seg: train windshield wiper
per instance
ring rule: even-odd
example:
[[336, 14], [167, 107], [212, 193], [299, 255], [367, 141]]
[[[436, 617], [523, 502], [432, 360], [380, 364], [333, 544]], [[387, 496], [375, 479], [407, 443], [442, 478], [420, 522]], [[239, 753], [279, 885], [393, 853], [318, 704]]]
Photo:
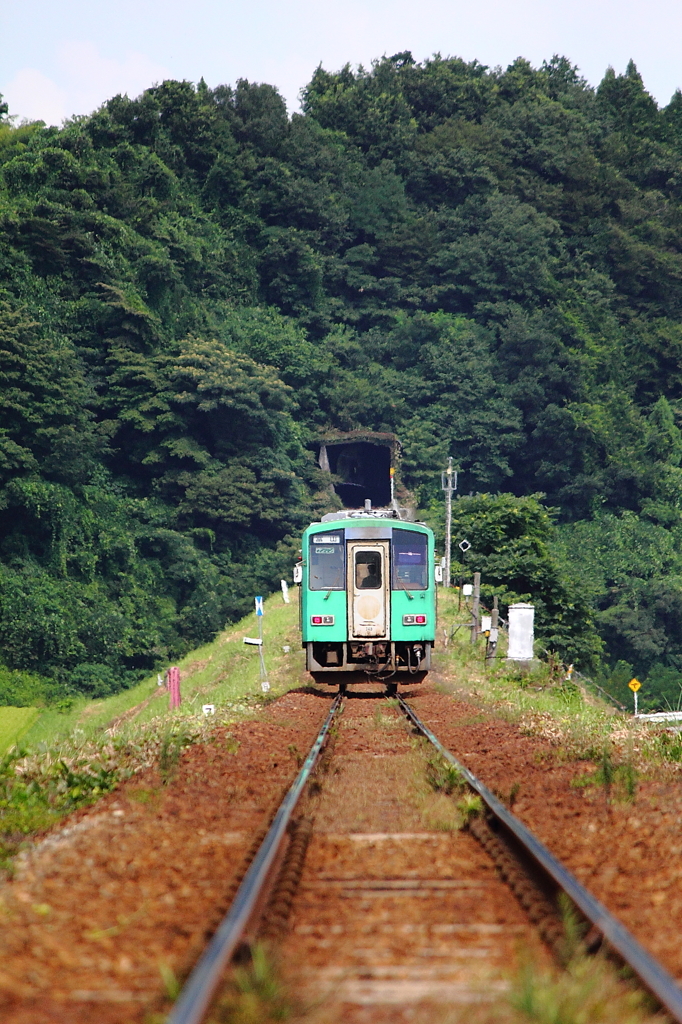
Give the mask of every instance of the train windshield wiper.
[[414, 600], [414, 596], [407, 587], [405, 583], [401, 580], [398, 574], [396, 574], [396, 580], [398, 584], [400, 584], [407, 594], [410, 600]]

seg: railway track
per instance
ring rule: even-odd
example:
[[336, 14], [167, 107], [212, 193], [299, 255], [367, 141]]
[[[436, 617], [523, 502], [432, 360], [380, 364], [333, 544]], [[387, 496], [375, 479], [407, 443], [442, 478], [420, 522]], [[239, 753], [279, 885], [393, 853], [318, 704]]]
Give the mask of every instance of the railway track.
[[[563, 892], [587, 924], [586, 948], [593, 949], [605, 942], [610, 953], [626, 965], [672, 1019], [682, 1023], [682, 991], [666, 971], [508, 808], [440, 742], [405, 699], [398, 697], [398, 710], [483, 802], [484, 814], [470, 822], [470, 835], [448, 835], [401, 827], [399, 807], [373, 808], [368, 820], [389, 822], [385, 831], [343, 830], [343, 773], [331, 786], [330, 806], [305, 796], [316, 817], [296, 815], [333, 726], [344, 707], [356, 717], [356, 737], [345, 753], [348, 781], [382, 765], [390, 795], [390, 766], [413, 756], [405, 730], [384, 733], [386, 751], [371, 749], [367, 738], [380, 732], [383, 701], [336, 697], [297, 778], [278, 809], [268, 833], [245, 874], [232, 905], [189, 978], [168, 1018], [168, 1024], [201, 1024], [226, 969], [241, 943], [263, 934], [281, 940], [290, 958], [308, 966], [297, 979], [314, 999], [334, 991], [337, 1001], [364, 1005], [426, 999], [466, 1002], [504, 989], [503, 971], [520, 938], [538, 957], [547, 956], [546, 947], [560, 953], [565, 936], [557, 898]], [[293, 903], [294, 928], [286, 929]]]

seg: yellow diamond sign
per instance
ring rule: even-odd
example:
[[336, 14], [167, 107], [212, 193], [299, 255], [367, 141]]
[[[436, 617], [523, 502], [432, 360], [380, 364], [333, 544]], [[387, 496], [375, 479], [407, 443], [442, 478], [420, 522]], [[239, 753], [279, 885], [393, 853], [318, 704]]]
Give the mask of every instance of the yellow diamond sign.
[[628, 684], [629, 688], [635, 693], [641, 688], [641, 683], [634, 677]]

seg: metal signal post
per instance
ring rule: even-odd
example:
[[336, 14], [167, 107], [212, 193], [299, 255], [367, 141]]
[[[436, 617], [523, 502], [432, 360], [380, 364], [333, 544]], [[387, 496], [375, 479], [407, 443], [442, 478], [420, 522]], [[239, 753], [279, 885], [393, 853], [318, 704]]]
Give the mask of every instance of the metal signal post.
[[450, 587], [451, 583], [451, 567], [452, 499], [453, 491], [457, 491], [457, 471], [453, 471], [452, 464], [453, 460], [450, 456], [448, 459], [448, 468], [441, 475], [442, 488], [445, 492], [446, 498], [446, 522], [445, 551], [445, 570], [443, 583], [445, 587]]

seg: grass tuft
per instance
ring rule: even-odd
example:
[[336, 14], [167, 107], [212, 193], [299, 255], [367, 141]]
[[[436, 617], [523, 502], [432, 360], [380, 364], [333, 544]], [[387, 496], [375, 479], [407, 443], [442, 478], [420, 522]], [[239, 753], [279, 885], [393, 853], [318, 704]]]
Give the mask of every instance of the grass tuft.
[[193, 742], [193, 738], [185, 723], [171, 723], [163, 732], [160, 745], [158, 766], [163, 785], [167, 785], [175, 775], [179, 766], [182, 750]]
[[165, 993], [167, 998], [172, 1001], [176, 1001], [181, 989], [181, 984], [175, 973], [169, 965], [162, 963], [159, 966], [159, 972], [162, 980]]
[[517, 1014], [512, 1018], [513, 1024], [597, 1024], [651, 1024], [655, 1021], [663, 1024], [666, 1018], [652, 1012], [648, 997], [641, 991], [631, 987], [619, 979], [613, 967], [601, 955], [593, 958], [578, 955], [570, 961], [564, 971], [539, 971], [530, 963], [523, 967], [517, 978], [510, 996], [510, 1004]]
[[462, 818], [462, 827], [468, 825], [470, 821], [481, 816], [484, 811], [483, 801], [479, 795], [472, 793], [467, 793], [457, 804], [457, 808]]
[[207, 1024], [272, 1024], [290, 1019], [293, 1013], [292, 1006], [280, 977], [276, 963], [267, 948], [259, 943], [252, 947], [250, 963], [235, 968], [231, 980], [219, 998], [213, 1011], [207, 1019]]
[[461, 773], [456, 767], [436, 753], [427, 755], [425, 772], [427, 781], [434, 791], [448, 795], [456, 794], [468, 789], [468, 785]]
[[613, 752], [609, 747], [605, 745], [599, 758], [594, 757], [597, 762], [596, 770], [576, 778], [570, 783], [574, 788], [603, 787], [605, 803], [610, 804], [613, 799], [623, 802], [632, 803], [636, 798], [638, 774], [631, 760], [627, 760], [618, 764], [614, 763]]

